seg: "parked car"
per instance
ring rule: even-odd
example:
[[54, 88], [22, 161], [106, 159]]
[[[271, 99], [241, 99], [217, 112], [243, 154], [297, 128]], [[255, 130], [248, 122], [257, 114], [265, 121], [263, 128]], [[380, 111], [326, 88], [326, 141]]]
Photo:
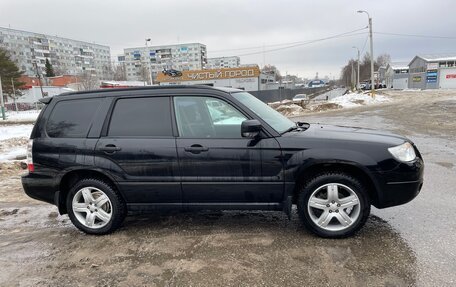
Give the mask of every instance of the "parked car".
[[245, 91], [235, 89], [200, 86], [170, 86], [121, 89], [68, 93], [41, 100], [45, 105], [37, 120], [30, 137], [27, 160], [28, 173], [22, 177], [23, 188], [30, 197], [57, 205], [60, 214], [67, 214], [76, 227], [89, 234], [107, 234], [119, 228], [128, 212], [176, 209], [185, 211], [204, 210], [248, 209], [282, 211], [291, 216], [292, 205], [296, 204], [300, 219], [309, 230], [323, 237], [344, 237], [352, 235], [364, 225], [370, 212], [371, 205], [382, 208], [403, 204], [417, 196], [423, 184], [423, 159], [415, 145], [404, 136], [368, 129], [293, 122]]
[[305, 94], [298, 94], [294, 96], [292, 100], [294, 102], [298, 102], [307, 101], [309, 100], [309, 96]]
[[174, 69], [163, 69], [162, 73], [163, 72], [166, 76], [167, 75], [171, 77], [180, 77], [182, 76], [182, 72]]

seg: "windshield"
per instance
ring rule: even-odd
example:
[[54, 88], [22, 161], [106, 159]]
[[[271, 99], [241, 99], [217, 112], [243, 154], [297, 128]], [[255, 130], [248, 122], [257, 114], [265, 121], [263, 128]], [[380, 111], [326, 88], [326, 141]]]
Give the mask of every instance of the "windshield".
[[292, 121], [267, 105], [252, 95], [246, 92], [238, 92], [236, 93], [232, 93], [232, 96], [242, 103], [260, 117], [266, 122], [275, 130], [280, 133], [286, 132], [289, 128], [296, 126], [296, 124]]

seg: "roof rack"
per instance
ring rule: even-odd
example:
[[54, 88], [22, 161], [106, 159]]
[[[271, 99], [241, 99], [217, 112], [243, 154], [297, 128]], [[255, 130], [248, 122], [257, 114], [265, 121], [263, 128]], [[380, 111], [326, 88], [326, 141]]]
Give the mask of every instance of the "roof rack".
[[56, 96], [58, 96], [81, 95], [85, 94], [104, 93], [123, 91], [127, 91], [148, 90], [152, 90], [175, 89], [181, 89], [186, 88], [201, 89], [205, 89], [220, 90], [224, 91], [226, 89], [204, 85], [171, 85], [167, 86], [150, 86], [138, 87], [118, 88], [114, 88], [94, 90], [84, 91], [68, 92], [62, 93]]

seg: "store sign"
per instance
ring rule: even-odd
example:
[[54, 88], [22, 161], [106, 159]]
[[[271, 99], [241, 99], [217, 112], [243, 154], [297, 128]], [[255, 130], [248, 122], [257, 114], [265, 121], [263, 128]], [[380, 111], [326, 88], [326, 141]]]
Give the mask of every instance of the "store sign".
[[428, 63], [427, 66], [427, 70], [437, 70], [438, 68], [438, 63]]
[[456, 79], [456, 74], [447, 74], [446, 77], [446, 79]]
[[416, 76], [414, 77], [413, 78], [413, 82], [421, 82], [421, 76]]
[[200, 70], [182, 71], [182, 76], [178, 77], [171, 77], [161, 72], [157, 76], [157, 81], [160, 82], [193, 81], [209, 80], [224, 79], [250, 78], [259, 77], [260, 73], [258, 66], [252, 67], [233, 68], [223, 69], [216, 69]]
[[428, 70], [426, 74], [426, 82], [429, 83], [436, 83], [437, 81], [437, 70]]

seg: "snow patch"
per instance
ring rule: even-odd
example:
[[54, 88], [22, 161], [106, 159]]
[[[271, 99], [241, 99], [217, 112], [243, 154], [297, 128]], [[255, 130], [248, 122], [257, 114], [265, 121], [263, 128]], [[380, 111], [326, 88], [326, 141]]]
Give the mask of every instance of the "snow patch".
[[10, 160], [15, 160], [17, 156], [25, 156], [26, 154], [26, 147], [15, 147], [5, 152], [1, 152], [0, 155], [0, 162], [4, 162]]
[[7, 121], [36, 121], [37, 118], [40, 112], [39, 110], [31, 110], [27, 111], [8, 111], [6, 114]]
[[368, 105], [378, 103], [388, 102], [391, 100], [387, 97], [382, 95], [375, 95], [375, 97], [371, 97], [370, 95], [362, 93], [350, 93], [345, 95], [334, 98], [327, 102], [337, 104], [345, 108], [355, 107], [364, 105]]
[[4, 126], [0, 125], [0, 162], [3, 162], [11, 160], [16, 160], [16, 156], [26, 156], [26, 144], [33, 128], [33, 125], [8, 125]]
[[33, 125], [8, 125], [6, 126], [0, 126], [0, 141], [3, 141], [8, 139], [20, 137], [24, 137], [28, 138], [30, 135], [33, 128]]

